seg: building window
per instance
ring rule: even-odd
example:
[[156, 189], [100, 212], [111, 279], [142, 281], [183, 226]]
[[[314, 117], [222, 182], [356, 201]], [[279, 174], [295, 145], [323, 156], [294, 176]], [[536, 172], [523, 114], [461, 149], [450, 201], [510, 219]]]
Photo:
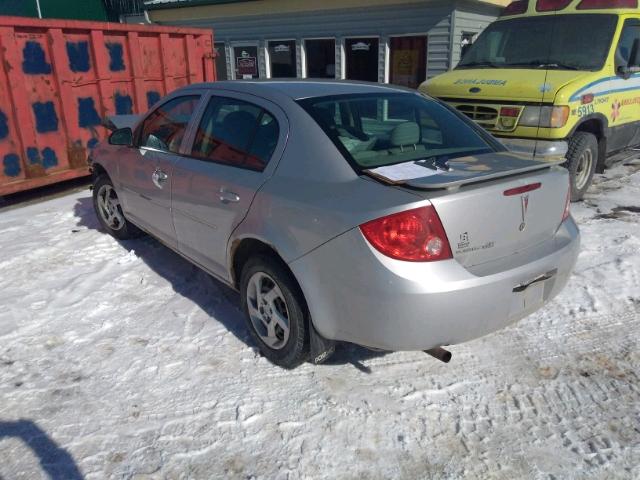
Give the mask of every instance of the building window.
[[284, 41], [268, 41], [268, 51], [270, 63], [271, 78], [293, 78], [297, 77], [297, 69], [296, 65], [297, 61], [295, 40], [288, 40]]
[[427, 44], [427, 36], [403, 36], [390, 38], [390, 64], [389, 79], [390, 83], [416, 89], [420, 84], [426, 80]]
[[226, 53], [225, 44], [221, 42], [216, 42], [214, 45], [216, 56], [215, 60], [216, 74], [218, 80], [227, 80], [228, 78]]
[[235, 78], [238, 79], [252, 79], [259, 78], [258, 61], [258, 48], [254, 45], [238, 45], [233, 47], [234, 56]]
[[306, 64], [306, 77], [311, 78], [335, 78], [336, 65], [335, 64], [335, 39], [311, 39], [305, 40]]
[[371, 37], [373, 38], [351, 38], [345, 40], [346, 70], [346, 79], [374, 82], [378, 82], [379, 52], [379, 38]]

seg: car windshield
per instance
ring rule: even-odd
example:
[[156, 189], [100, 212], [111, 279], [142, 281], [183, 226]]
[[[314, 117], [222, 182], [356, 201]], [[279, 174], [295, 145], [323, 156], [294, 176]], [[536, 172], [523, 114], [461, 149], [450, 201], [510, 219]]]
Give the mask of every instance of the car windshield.
[[496, 150], [471, 124], [438, 102], [413, 93], [393, 94], [354, 94], [304, 99], [298, 102], [316, 121], [351, 163], [365, 169], [418, 160], [444, 161], [464, 156], [491, 152]]
[[601, 69], [609, 52], [617, 21], [616, 15], [571, 14], [563, 15], [528, 17], [494, 22], [481, 34], [458, 65], [457, 69], [474, 68], [544, 68], [566, 70], [596, 71]]

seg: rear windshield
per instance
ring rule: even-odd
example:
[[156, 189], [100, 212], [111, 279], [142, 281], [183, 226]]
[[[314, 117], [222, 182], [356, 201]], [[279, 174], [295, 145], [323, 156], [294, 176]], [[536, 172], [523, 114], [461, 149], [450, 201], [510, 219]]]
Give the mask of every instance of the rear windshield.
[[464, 156], [491, 152], [496, 150], [473, 126], [441, 104], [417, 94], [401, 93], [397, 94], [357, 94], [305, 99], [298, 102], [313, 117], [350, 163], [365, 169], [424, 159], [451, 159]]

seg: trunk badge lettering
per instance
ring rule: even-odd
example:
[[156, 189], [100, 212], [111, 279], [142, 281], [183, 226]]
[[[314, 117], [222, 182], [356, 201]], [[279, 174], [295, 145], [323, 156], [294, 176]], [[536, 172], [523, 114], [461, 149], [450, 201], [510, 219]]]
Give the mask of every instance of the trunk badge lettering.
[[526, 215], [528, 210], [529, 200], [529, 195], [523, 195], [521, 198], [522, 221], [522, 222], [519, 227], [519, 231], [524, 231], [526, 227]]

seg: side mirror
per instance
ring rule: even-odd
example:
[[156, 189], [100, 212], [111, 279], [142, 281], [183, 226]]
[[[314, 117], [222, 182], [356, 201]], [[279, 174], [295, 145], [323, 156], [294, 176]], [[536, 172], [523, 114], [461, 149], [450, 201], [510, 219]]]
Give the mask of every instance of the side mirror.
[[133, 147], [133, 133], [131, 128], [128, 127], [114, 130], [109, 137], [109, 144], [113, 145], [126, 146]]

